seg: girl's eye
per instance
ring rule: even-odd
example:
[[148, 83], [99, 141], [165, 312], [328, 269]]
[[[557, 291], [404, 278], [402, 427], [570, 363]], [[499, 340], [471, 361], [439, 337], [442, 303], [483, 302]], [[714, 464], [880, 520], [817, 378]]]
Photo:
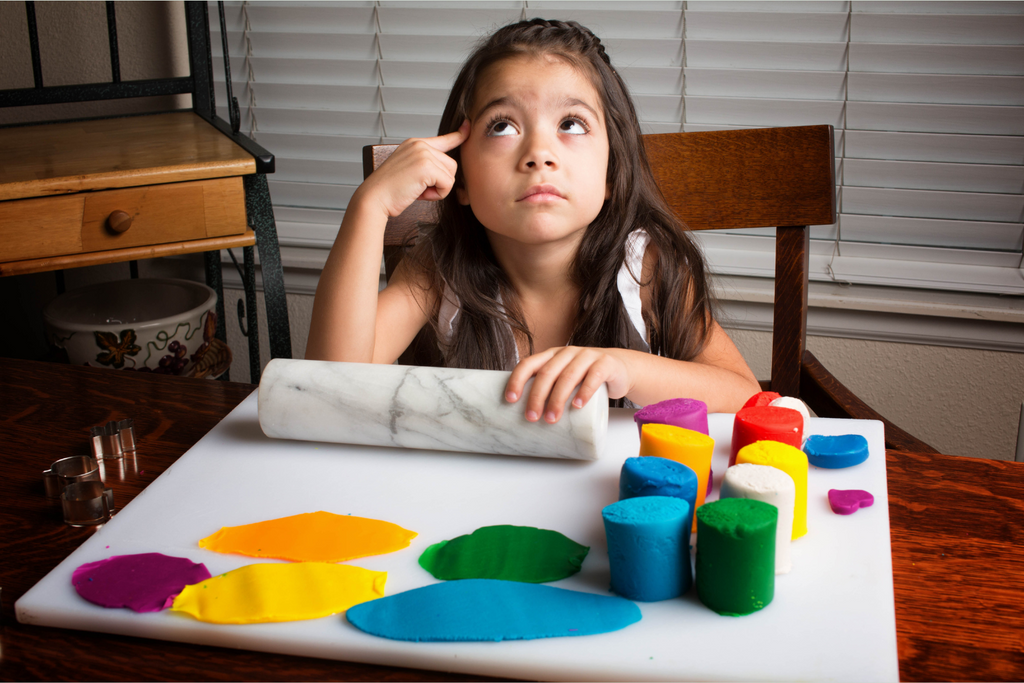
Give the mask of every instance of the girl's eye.
[[506, 136], [515, 135], [517, 132], [513, 125], [508, 120], [498, 120], [489, 126], [487, 135], [492, 137], [501, 136]]
[[574, 118], [563, 120], [559, 127], [560, 132], [576, 135], [582, 135], [588, 133], [588, 128], [581, 120]]

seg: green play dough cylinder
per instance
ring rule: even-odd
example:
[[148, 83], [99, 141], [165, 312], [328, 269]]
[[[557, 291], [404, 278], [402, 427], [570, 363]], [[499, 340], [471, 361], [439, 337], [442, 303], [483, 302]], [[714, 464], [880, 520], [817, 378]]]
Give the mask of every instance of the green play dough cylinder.
[[703, 604], [722, 615], [739, 616], [750, 614], [767, 606], [773, 600], [775, 573], [775, 543], [778, 509], [772, 505], [752, 499], [728, 498], [706, 504], [697, 509], [696, 587], [698, 596]]

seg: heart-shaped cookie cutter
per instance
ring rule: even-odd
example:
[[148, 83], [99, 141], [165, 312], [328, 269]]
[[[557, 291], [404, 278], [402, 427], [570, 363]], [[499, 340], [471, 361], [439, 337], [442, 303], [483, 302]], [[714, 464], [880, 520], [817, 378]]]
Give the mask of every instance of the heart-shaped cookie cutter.
[[136, 448], [133, 421], [130, 417], [117, 421], [111, 421], [103, 425], [96, 426], [91, 428], [92, 449], [96, 458], [105, 459], [114, 459], [121, 458], [127, 452], [134, 452]]
[[88, 481], [102, 481], [97, 460], [90, 456], [72, 456], [56, 460], [47, 471], [43, 472], [44, 487], [48, 498], [60, 498], [63, 492], [70, 484]]
[[110, 519], [114, 511], [113, 490], [104, 487], [103, 483], [99, 481], [86, 481], [70, 484], [66, 487], [61, 495], [61, 499], [65, 524], [75, 527], [93, 526], [105, 523]]

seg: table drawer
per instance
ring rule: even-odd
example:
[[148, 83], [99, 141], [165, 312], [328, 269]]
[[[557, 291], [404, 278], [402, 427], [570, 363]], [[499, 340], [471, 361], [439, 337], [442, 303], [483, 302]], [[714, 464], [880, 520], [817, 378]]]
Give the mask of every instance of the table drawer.
[[189, 241], [244, 233], [246, 229], [245, 199], [242, 177], [215, 179], [10, 201], [0, 204], [0, 261], [14, 261]]

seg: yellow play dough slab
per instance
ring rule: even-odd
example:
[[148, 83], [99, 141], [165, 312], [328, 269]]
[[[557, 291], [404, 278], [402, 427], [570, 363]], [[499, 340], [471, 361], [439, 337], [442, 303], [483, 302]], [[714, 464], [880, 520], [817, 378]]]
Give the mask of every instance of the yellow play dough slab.
[[739, 450], [736, 457], [736, 464], [749, 463], [774, 467], [786, 473], [793, 479], [795, 486], [794, 516], [791, 540], [795, 540], [807, 534], [807, 505], [808, 459], [805, 453], [799, 449], [784, 443], [768, 440], [764, 440], [747, 445]]
[[215, 552], [240, 554], [252, 557], [272, 558], [303, 562], [339, 562], [367, 556], [385, 554], [405, 548], [418, 534], [386, 521], [318, 511], [233, 527], [224, 527], [212, 535], [199, 541], [199, 546]]
[[312, 562], [288, 563], [266, 563], [249, 565], [184, 588], [174, 600], [171, 610], [186, 613], [203, 622], [229, 624], [293, 621], [318, 618], [346, 611], [350, 607], [384, 596], [387, 573], [373, 571], [349, 565]]

